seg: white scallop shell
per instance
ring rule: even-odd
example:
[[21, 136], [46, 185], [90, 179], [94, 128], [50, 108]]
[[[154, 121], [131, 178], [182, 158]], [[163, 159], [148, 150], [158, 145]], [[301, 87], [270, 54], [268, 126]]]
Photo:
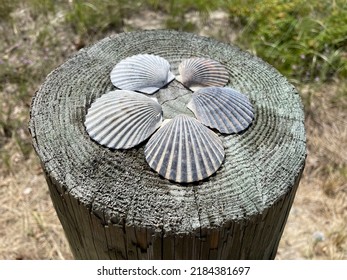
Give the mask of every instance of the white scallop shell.
[[247, 128], [251, 123], [254, 117], [254, 112], [253, 107], [247, 96], [231, 88], [223, 87], [209, 87], [198, 90], [192, 94], [192, 99], [187, 106], [191, 111], [193, 111], [198, 120], [205, 125], [216, 129], [220, 132], [229, 134], [232, 133], [237, 133]]
[[194, 57], [195, 58], [186, 59], [181, 62], [179, 66], [179, 76], [175, 78], [184, 85], [194, 91], [198, 89], [203, 87], [218, 86], [225, 86], [229, 80], [229, 76], [227, 71], [223, 65], [216, 61], [211, 59]]
[[126, 149], [134, 147], [151, 136], [160, 125], [162, 121], [162, 112], [161, 105], [156, 101], [140, 93], [123, 90], [117, 90], [106, 93], [94, 101], [86, 114], [85, 126], [88, 133], [91, 138], [100, 144], [115, 149]]
[[152, 94], [169, 83], [174, 79], [174, 75], [170, 71], [170, 66], [169, 62], [160, 56], [145, 54], [141, 54], [132, 56], [120, 61], [113, 69], [110, 74], [111, 81], [117, 88], [142, 92], [148, 94]]
[[225, 154], [222, 142], [217, 135], [194, 118], [184, 115], [178, 115], [165, 125], [160, 128], [149, 140], [145, 148], [145, 156], [150, 167], [164, 177], [170, 180], [181, 183], [187, 183], [201, 180], [210, 176], [217, 171], [223, 161]]

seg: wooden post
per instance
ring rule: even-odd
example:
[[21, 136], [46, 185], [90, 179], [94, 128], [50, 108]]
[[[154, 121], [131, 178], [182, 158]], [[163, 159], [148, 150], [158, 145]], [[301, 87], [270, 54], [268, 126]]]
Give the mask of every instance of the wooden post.
[[[207, 38], [191, 34], [172, 31], [141, 31], [112, 36], [80, 51], [50, 74], [37, 93], [32, 102], [30, 126], [34, 147], [42, 163], [53, 203], [76, 259], [273, 259], [275, 255], [299, 182], [306, 156], [306, 151], [303, 109], [299, 95], [293, 86], [271, 66], [260, 59], [229, 45]], [[143, 145], [133, 149], [112, 151], [97, 144], [90, 139], [83, 124], [87, 110], [96, 98], [114, 88], [110, 81], [109, 74], [114, 65], [122, 59], [140, 53], [158, 54], [170, 62], [173, 72], [177, 74], [177, 68], [182, 59], [195, 56], [212, 58], [224, 64], [230, 75], [230, 86], [248, 95], [255, 109], [255, 121], [244, 133], [222, 137], [226, 152], [225, 162], [215, 175], [201, 182], [183, 185], [170, 182], [151, 170], [144, 158]], [[170, 118], [179, 113], [193, 115], [185, 106], [192, 94], [176, 81], [155, 94], [163, 108], [165, 118]]]

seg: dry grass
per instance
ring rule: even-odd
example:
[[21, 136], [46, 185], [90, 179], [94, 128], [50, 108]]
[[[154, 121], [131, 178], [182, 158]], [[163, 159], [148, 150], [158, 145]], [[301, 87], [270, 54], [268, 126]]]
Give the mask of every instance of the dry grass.
[[[301, 89], [306, 109], [306, 124], [308, 143], [308, 157], [305, 171], [280, 244], [277, 259], [347, 259], [347, 145], [347, 84], [337, 81], [329, 85], [310, 85]], [[38, 85], [26, 82], [26, 99], [17, 94], [21, 89], [21, 84], [17, 81], [8, 80], [0, 93], [0, 118], [11, 107], [7, 119], [8, 123], [0, 129], [0, 250], [0, 259], [68, 259], [72, 258], [69, 248], [51, 202], [46, 184], [38, 160], [29, 145], [30, 139], [26, 127], [28, 122], [30, 99]], [[19, 72], [24, 70], [29, 71], [40, 68], [41, 72], [36, 73], [43, 79], [47, 73], [83, 45], [91, 42], [88, 38], [75, 38], [59, 23], [60, 17], [51, 19], [51, 26], [46, 26], [34, 21], [27, 9], [16, 10], [17, 23], [11, 27], [14, 38], [10, 39], [5, 46], [0, 44], [0, 48], [6, 51], [7, 61], [17, 65], [14, 69]], [[219, 13], [213, 20], [207, 21], [199, 28], [203, 34], [230, 41], [236, 36], [225, 27], [218, 29], [225, 22]], [[126, 30], [142, 28], [162, 28], [164, 18], [160, 15], [152, 15], [145, 19], [146, 26], [133, 19], [126, 22]], [[30, 65], [23, 66], [23, 59]]]
[[305, 169], [281, 242], [277, 258], [282, 259], [347, 259], [347, 151], [346, 147], [347, 141], [347, 89], [346, 84], [335, 83], [331, 85], [323, 85], [306, 87], [301, 90], [306, 106], [306, 126], [308, 150], [308, 156]]
[[15, 10], [13, 15], [15, 19], [12, 25], [0, 25], [0, 29], [9, 29], [6, 34], [12, 34], [5, 40], [0, 42], [0, 48], [4, 54], [1, 61], [6, 67], [10, 68], [3, 77], [4, 81], [0, 93], [0, 231], [0, 259], [68, 259], [72, 257], [62, 229], [51, 202], [43, 174], [38, 160], [31, 147], [30, 135], [27, 128], [31, 98], [39, 85], [36, 81], [26, 80], [26, 75], [30, 77], [37, 76], [42, 81], [49, 72], [76, 50], [73, 38], [60, 27], [60, 17], [50, 20], [51, 26], [41, 25], [39, 20], [35, 21], [27, 8]]
[[70, 252], [61, 227], [51, 203], [47, 187], [39, 164], [33, 153], [28, 160], [24, 160], [19, 150], [15, 147], [7, 147], [13, 151], [13, 156], [11, 159], [12, 171], [6, 175], [2, 174], [0, 177], [0, 201], [1, 205], [0, 210], [1, 216], [0, 221], [2, 226], [0, 228], [0, 259], [68, 259], [72, 257]]

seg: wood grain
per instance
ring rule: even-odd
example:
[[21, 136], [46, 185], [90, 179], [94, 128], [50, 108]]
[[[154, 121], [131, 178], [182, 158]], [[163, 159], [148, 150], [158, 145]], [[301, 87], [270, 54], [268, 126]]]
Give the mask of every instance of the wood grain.
[[[74, 256], [78, 259], [271, 259], [275, 257], [277, 247], [287, 219], [304, 166], [306, 155], [306, 144], [303, 109], [298, 92], [283, 76], [267, 63], [233, 46], [193, 34], [171, 31], [141, 31], [111, 36], [81, 50], [49, 75], [33, 99], [29, 126], [35, 148], [46, 176], [53, 203], [70, 244]], [[225, 161], [215, 175], [201, 182], [183, 185], [166, 180], [150, 169], [145, 160], [143, 144], [129, 150], [111, 150], [101, 146], [90, 139], [83, 124], [87, 110], [95, 99], [113, 88], [109, 75], [114, 65], [124, 58], [143, 53], [160, 55], [169, 61], [175, 75], [180, 61], [195, 56], [212, 58], [225, 66], [230, 76], [229, 86], [247, 95], [255, 108], [255, 121], [244, 133], [225, 136], [221, 136], [226, 153]], [[192, 93], [178, 82], [174, 81], [155, 95], [163, 107], [165, 119], [182, 113], [194, 116], [186, 107]]]

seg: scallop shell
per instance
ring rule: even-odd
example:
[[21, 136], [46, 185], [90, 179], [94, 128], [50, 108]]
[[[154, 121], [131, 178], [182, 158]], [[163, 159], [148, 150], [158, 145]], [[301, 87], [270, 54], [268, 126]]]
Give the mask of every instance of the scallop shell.
[[247, 96], [231, 88], [223, 87], [210, 87], [208, 88], [201, 89], [193, 93], [192, 99], [187, 106], [195, 115], [199, 121], [205, 125], [218, 130], [219, 132], [228, 134], [233, 133], [237, 133], [247, 128], [251, 123], [254, 117], [254, 112], [253, 107]]
[[161, 105], [156, 101], [149, 97], [137, 92], [122, 90], [116, 90], [104, 94], [93, 103], [87, 113], [85, 123], [86, 130], [91, 138], [100, 144], [113, 149], [126, 149], [134, 147], [148, 138], [154, 133], [156, 129], [160, 127], [162, 120], [162, 112]]
[[216, 86], [225, 86], [229, 80], [229, 76], [227, 71], [223, 65], [216, 61], [211, 59], [205, 58], [200, 58], [196, 57], [194, 58], [186, 59], [181, 62], [179, 66], [179, 76], [175, 78], [184, 85], [194, 91], [198, 89], [203, 87]]
[[187, 183], [201, 180], [208, 177], [217, 171], [221, 165], [225, 155], [222, 142], [217, 135], [194, 118], [184, 115], [178, 115], [165, 125], [160, 128], [149, 140], [145, 148], [145, 156], [147, 161], [151, 168], [167, 179], [182, 183]]
[[145, 54], [141, 54], [139, 55], [131, 56], [119, 62], [113, 69], [110, 75], [111, 81], [117, 88], [142, 92], [148, 94], [152, 94], [172, 81], [175, 77], [170, 71], [170, 66], [169, 62], [160, 56]]

